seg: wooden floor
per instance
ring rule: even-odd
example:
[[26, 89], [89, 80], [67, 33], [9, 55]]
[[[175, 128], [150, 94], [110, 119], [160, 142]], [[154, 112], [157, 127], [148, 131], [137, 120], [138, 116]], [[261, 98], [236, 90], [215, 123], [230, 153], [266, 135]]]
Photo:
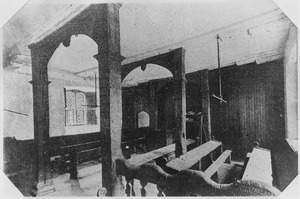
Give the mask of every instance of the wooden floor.
[[[98, 190], [102, 187], [101, 176], [102, 168], [102, 164], [97, 162], [87, 162], [89, 163], [82, 164], [78, 166], [78, 180], [70, 180], [70, 176], [68, 173], [54, 177], [53, 181], [56, 191], [45, 196], [46, 197], [53, 197], [51, 196], [59, 197], [57, 196], [68, 197], [72, 196], [75, 197], [79, 197], [88, 196], [95, 197]], [[147, 196], [157, 196], [158, 192], [156, 188], [156, 185], [152, 184], [148, 184], [146, 187]], [[137, 179], [134, 183], [134, 189], [137, 196], [141, 196], [140, 193], [141, 186]], [[125, 179], [123, 179], [123, 183], [125, 187]]]
[[54, 196], [80, 196], [78, 197], [85, 196], [96, 196], [97, 191], [102, 187], [101, 176], [102, 168], [102, 164], [97, 162], [88, 162], [90, 163], [83, 164], [78, 166], [78, 179], [76, 180], [70, 180], [70, 174], [67, 173], [54, 177], [53, 181], [55, 188], [56, 191], [50, 194], [46, 195], [47, 197]]

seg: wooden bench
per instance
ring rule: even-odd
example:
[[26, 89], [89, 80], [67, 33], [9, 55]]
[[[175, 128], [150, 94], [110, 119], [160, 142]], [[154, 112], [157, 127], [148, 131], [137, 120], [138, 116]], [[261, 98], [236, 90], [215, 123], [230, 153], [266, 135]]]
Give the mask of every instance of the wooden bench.
[[271, 155], [270, 150], [261, 148], [253, 148], [253, 152], [248, 154], [249, 158], [250, 159], [246, 162], [245, 169], [245, 170], [242, 177], [242, 180], [255, 180], [267, 183], [267, 184], [272, 185], [272, 183], [273, 179], [272, 174]]
[[77, 179], [77, 165], [85, 162], [94, 161], [101, 161], [101, 143], [102, 135], [98, 132], [94, 133], [81, 134], [73, 135], [67, 135], [63, 136], [51, 137], [49, 141], [51, 145], [50, 150], [50, 165], [52, 172], [57, 172], [61, 174], [66, 172], [70, 172], [70, 179]]
[[[148, 163], [156, 158], [173, 150], [171, 145], [140, 156], [138, 157], [126, 160], [124, 159], [117, 159], [116, 162], [117, 175], [125, 176], [126, 182], [127, 182], [125, 192], [129, 196], [135, 196], [134, 179], [140, 180], [141, 190], [141, 196], [146, 196], [146, 189], [147, 183], [156, 184], [158, 194], [157, 196], [210, 196], [277, 196], [281, 193], [277, 189], [267, 184], [258, 182], [257, 177], [238, 180], [234, 179], [225, 183], [220, 182], [218, 178], [216, 182], [215, 179], [215, 173], [220, 174], [226, 173], [228, 171], [232, 171], [231, 168], [235, 168], [235, 163], [231, 161], [231, 150], [224, 151], [204, 172], [190, 169], [189, 168], [203, 157], [209, 154], [221, 146], [221, 143], [216, 141], [210, 141], [188, 152], [180, 157], [169, 162], [177, 166], [172, 169], [177, 169], [177, 173], [169, 173], [158, 165]], [[229, 169], [231, 170], [226, 170], [229, 166], [234, 166]], [[192, 160], [186, 159], [191, 156]], [[184, 159], [187, 163], [187, 165], [184, 164]], [[256, 155], [254, 150], [252, 155]]]
[[33, 142], [31, 140], [29, 141], [18, 140], [14, 137], [7, 137], [3, 138], [3, 165], [4, 173], [5, 173], [7, 177], [12, 178], [20, 176], [29, 172], [32, 168], [31, 162], [33, 158], [32, 154], [34, 150], [33, 146]]
[[179, 157], [174, 159], [166, 164], [166, 166], [176, 171], [180, 171], [185, 170], [190, 168], [201, 160], [201, 159], [209, 154], [219, 147], [221, 147], [222, 143], [218, 141], [215, 141], [211, 140], [207, 142], [188, 152]]
[[[171, 144], [171, 145], [166, 146], [149, 152], [138, 156], [133, 157], [129, 159], [129, 163], [132, 165], [138, 166], [156, 159], [163, 156], [171, 153], [175, 151], [175, 144]], [[187, 138], [186, 144], [187, 146], [195, 142], [194, 140], [188, 139]]]
[[209, 178], [211, 178], [212, 175], [217, 172], [220, 167], [221, 167], [224, 162], [230, 164], [231, 162], [231, 152], [233, 151], [229, 150], [227, 150], [221, 154], [218, 158], [217, 160], [216, 160], [205, 170], [204, 175]]
[[[52, 145], [50, 154], [52, 162], [52, 168], [55, 168], [56, 164], [60, 173], [70, 172], [70, 179], [77, 179], [77, 165], [87, 162], [92, 161], [101, 161], [101, 146], [102, 134], [98, 132], [94, 133], [89, 133], [85, 134], [71, 135], [56, 137], [52, 137], [50, 141], [51, 145]], [[144, 149], [142, 147], [145, 143], [145, 135], [136, 130], [128, 129], [122, 131], [122, 140], [121, 145], [124, 150], [126, 146], [130, 148], [139, 147], [144, 153]]]
[[92, 161], [100, 161], [101, 155], [101, 144], [100, 140], [98, 141], [93, 141], [75, 144], [71, 145], [63, 146], [60, 149], [61, 158], [60, 161], [60, 166], [59, 164], [62, 173], [68, 170], [70, 174], [70, 178], [73, 179], [77, 179], [77, 165], [85, 162]]

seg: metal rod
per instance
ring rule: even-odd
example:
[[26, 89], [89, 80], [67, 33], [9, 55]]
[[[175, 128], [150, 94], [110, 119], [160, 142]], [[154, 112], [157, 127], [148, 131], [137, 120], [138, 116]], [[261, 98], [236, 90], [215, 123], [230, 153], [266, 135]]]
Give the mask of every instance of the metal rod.
[[217, 96], [213, 94], [211, 95], [222, 102], [226, 103], [228, 102], [224, 100], [224, 99]]
[[[220, 60], [219, 44], [219, 38], [221, 41], [221, 37], [220, 39], [219, 35], [217, 35], [217, 48], [218, 64], [218, 72], [219, 78], [218, 76], [219, 82], [219, 97], [222, 99], [222, 88], [221, 84], [222, 86], [221, 75]], [[220, 103], [223, 103], [221, 102], [225, 100], [221, 100], [220, 100]]]
[[28, 114], [26, 114], [14, 111], [5, 109], [3, 110], [5, 111], [17, 114], [25, 116], [28, 116]]

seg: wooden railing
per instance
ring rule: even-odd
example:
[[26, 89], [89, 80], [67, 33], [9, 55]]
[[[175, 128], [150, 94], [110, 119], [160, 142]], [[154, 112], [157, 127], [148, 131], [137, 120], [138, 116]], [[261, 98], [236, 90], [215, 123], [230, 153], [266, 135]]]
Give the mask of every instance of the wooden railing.
[[[227, 184], [219, 184], [211, 179], [212, 175], [217, 171], [221, 164], [225, 161], [230, 162], [230, 157], [231, 151], [227, 150], [219, 156], [205, 171], [199, 171], [188, 169], [183, 166], [183, 161], [188, 155], [172, 160], [169, 165], [173, 165], [173, 169], [179, 165], [179, 168], [176, 173], [170, 173], [155, 163], [154, 159], [158, 158], [161, 154], [154, 152], [155, 156], [151, 159], [151, 154], [147, 153], [133, 159], [117, 159], [116, 161], [117, 175], [125, 176], [126, 182], [126, 187], [125, 192], [127, 196], [134, 196], [136, 195], [133, 188], [134, 184], [133, 185], [134, 179], [139, 180], [141, 185], [141, 196], [145, 196], [147, 195], [145, 187], [149, 182], [157, 185], [158, 196], [186, 196], [190, 195], [211, 196], [278, 196], [281, 192], [271, 185], [261, 181], [250, 179], [235, 180], [234, 182]], [[211, 151], [207, 149], [208, 145], [202, 145], [188, 153], [192, 154], [194, 157], [198, 155], [194, 152], [200, 149], [199, 147], [207, 150], [202, 155], [206, 155], [217, 147], [216, 143], [212, 143], [216, 146]], [[188, 161], [190, 165], [186, 166], [189, 167], [194, 163]], [[195, 161], [199, 161], [199, 156]], [[181, 164], [174, 164], [178, 162]], [[161, 151], [165, 151], [163, 148]], [[142, 161], [138, 161], [139, 158]]]

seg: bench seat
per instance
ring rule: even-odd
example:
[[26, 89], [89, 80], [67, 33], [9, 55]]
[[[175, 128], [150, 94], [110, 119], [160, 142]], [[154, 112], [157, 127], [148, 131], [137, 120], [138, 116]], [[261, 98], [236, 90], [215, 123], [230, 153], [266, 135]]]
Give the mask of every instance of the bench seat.
[[190, 168], [197, 163], [204, 157], [209, 154], [216, 149], [221, 146], [222, 143], [218, 141], [211, 140], [207, 142], [188, 152], [184, 154], [179, 157], [174, 159], [166, 164], [166, 166], [174, 170], [179, 171], [185, 170]]
[[231, 152], [232, 152], [231, 150], [227, 150], [221, 154], [216, 161], [215, 161], [205, 170], [204, 175], [210, 178], [214, 173], [218, 171], [218, 170], [227, 159], [227, 163], [230, 163]]
[[[171, 144], [171, 145], [166, 146], [149, 152], [144, 154], [133, 157], [129, 159], [129, 163], [132, 165], [138, 166], [151, 161], [155, 159], [171, 153], [175, 151], [175, 144]], [[188, 139], [187, 138], [186, 143], [187, 146], [195, 142], [194, 140]]]

